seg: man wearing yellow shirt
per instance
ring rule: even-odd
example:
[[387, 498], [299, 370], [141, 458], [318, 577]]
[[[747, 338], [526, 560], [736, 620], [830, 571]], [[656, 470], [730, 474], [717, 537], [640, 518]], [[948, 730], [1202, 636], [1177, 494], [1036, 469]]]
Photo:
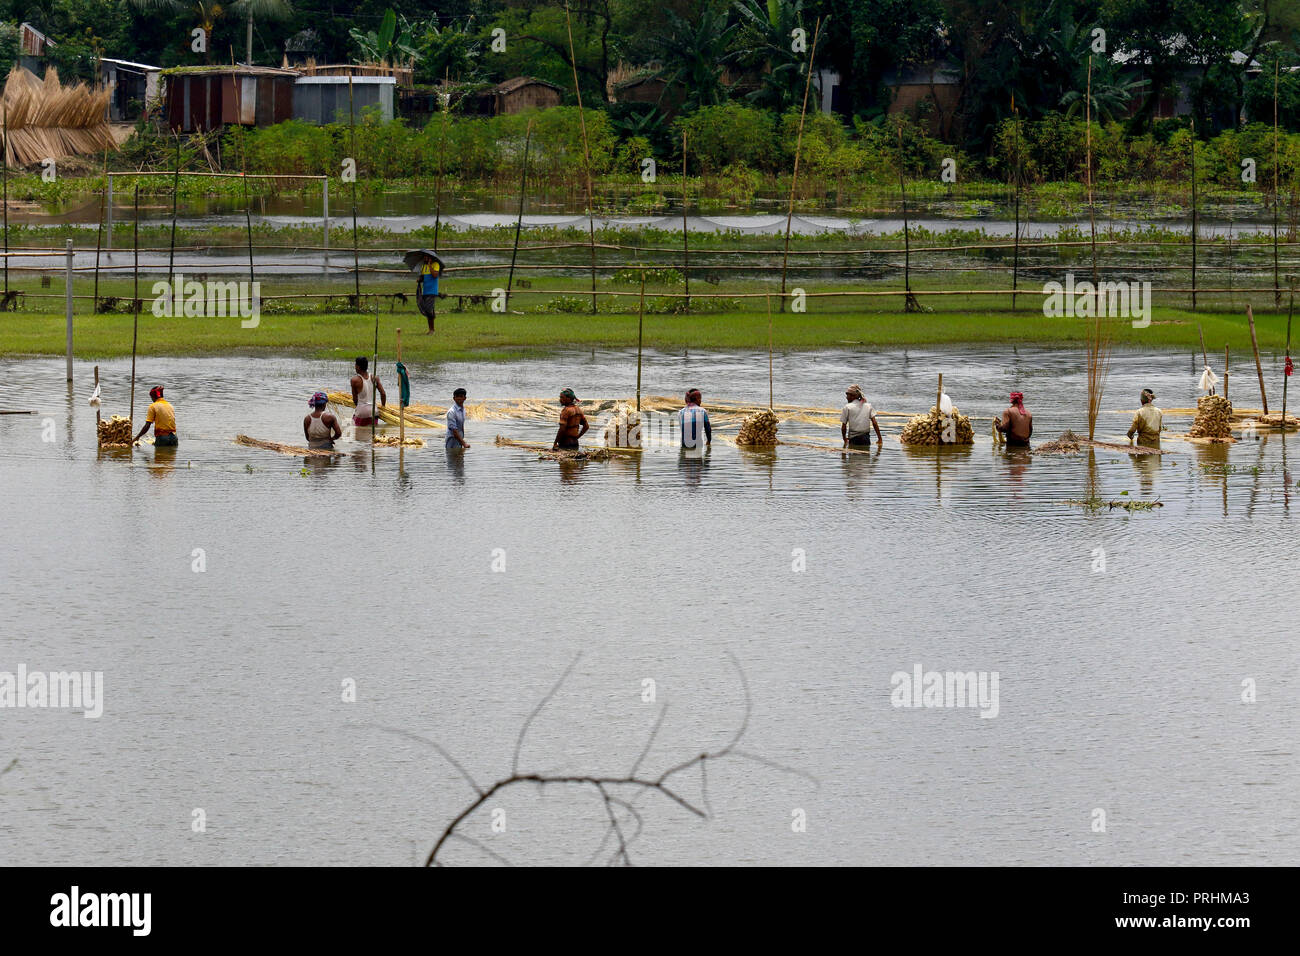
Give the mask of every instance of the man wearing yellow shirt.
[[1154, 393], [1149, 389], [1144, 389], [1141, 394], [1141, 409], [1136, 413], [1127, 435], [1131, 442], [1136, 434], [1138, 445], [1159, 449], [1161, 445], [1160, 436], [1162, 426], [1162, 411], [1154, 405]]
[[135, 438], [135, 442], [144, 436], [152, 423], [155, 430], [155, 447], [177, 447], [175, 409], [163, 396], [163, 386], [155, 386], [150, 392], [151, 404], [147, 411], [145, 423]]

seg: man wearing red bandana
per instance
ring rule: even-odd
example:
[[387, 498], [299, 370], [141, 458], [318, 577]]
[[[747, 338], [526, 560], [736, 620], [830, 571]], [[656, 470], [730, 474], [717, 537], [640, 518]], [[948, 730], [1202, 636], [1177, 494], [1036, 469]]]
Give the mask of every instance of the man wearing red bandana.
[[1005, 436], [1007, 446], [1029, 447], [1032, 432], [1032, 414], [1028, 412], [1024, 405], [1023, 392], [1015, 391], [1010, 393], [1009, 406], [994, 423], [996, 429]]

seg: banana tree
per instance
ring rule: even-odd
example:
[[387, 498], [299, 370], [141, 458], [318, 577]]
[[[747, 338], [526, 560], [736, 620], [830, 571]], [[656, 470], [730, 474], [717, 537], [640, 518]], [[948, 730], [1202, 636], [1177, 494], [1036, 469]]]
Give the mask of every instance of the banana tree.
[[390, 7], [385, 13], [378, 30], [360, 31], [354, 28], [348, 32], [359, 48], [362, 59], [395, 66], [402, 62], [413, 62], [419, 55], [413, 44], [411, 28], [405, 17], [400, 17]]

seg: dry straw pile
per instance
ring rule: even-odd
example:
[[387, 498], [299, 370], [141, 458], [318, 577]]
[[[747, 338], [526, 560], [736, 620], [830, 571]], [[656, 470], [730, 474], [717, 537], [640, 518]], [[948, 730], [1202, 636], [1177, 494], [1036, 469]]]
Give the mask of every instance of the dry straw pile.
[[928, 414], [913, 416], [903, 428], [899, 439], [904, 443], [914, 445], [974, 444], [974, 434], [969, 418], [960, 414], [959, 410], [954, 405], [951, 417], [943, 415], [936, 406], [932, 406]]
[[763, 409], [746, 417], [743, 421], [736, 441], [738, 445], [751, 446], [773, 446], [777, 444], [777, 433], [779, 422], [774, 413], [767, 409]]
[[82, 83], [64, 87], [60, 82], [56, 68], [48, 67], [43, 81], [22, 67], [14, 66], [6, 80], [3, 93], [3, 112], [6, 130], [5, 162], [10, 166], [28, 166], [52, 158], [99, 153], [117, 147], [106, 119], [110, 90], [95, 90]]
[[1192, 427], [1188, 433], [1189, 437], [1232, 441], [1232, 405], [1225, 397], [1217, 395], [1209, 395], [1197, 399], [1197, 413]]

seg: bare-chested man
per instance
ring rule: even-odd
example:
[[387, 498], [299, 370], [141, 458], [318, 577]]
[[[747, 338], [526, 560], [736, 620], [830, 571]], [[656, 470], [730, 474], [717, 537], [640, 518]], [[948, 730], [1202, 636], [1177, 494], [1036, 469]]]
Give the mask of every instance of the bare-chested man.
[[589, 430], [589, 425], [579, 405], [573, 390], [566, 388], [560, 393], [560, 402], [563, 407], [560, 416], [559, 426], [552, 450], [575, 450], [579, 448], [579, 438]]
[[1008, 447], [1029, 447], [1029, 440], [1032, 435], [1032, 414], [1025, 409], [1023, 393], [1018, 391], [1010, 392], [1009, 406], [994, 423], [996, 429], [1004, 435]]

